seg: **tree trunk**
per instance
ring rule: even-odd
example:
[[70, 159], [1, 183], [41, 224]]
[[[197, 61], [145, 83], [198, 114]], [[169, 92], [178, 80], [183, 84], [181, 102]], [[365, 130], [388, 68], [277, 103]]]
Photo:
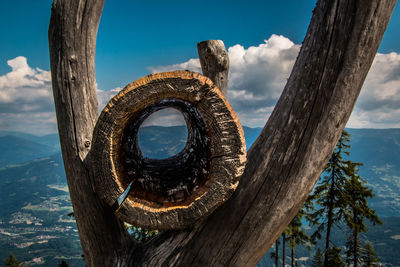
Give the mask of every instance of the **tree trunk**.
[[273, 112], [257, 140], [249, 150], [246, 168], [236, 191], [228, 201], [200, 223], [186, 230], [165, 232], [146, 244], [140, 245], [131, 240], [122, 223], [116, 217], [113, 209], [99, 199], [91, 184], [90, 151], [93, 130], [97, 117], [97, 107], [94, 65], [96, 36], [104, 0], [54, 0], [49, 31], [50, 61], [54, 96], [63, 156], [71, 198], [87, 266], [252, 266], [257, 263], [289, 223], [308, 196], [330, 156], [349, 117], [364, 80], [371, 65], [395, 4], [395, 0], [356, 1], [320, 0], [317, 4], [301, 50], [287, 84]]
[[[356, 225], [353, 229], [353, 255], [354, 259], [353, 263], [353, 267], [357, 267], [358, 265], [358, 231], [357, 229], [358, 225]], [[357, 212], [355, 206], [353, 209], [353, 221], [356, 222], [357, 222]]]
[[329, 204], [327, 218], [328, 219], [326, 233], [325, 248], [324, 263], [324, 267], [327, 267], [328, 265], [329, 258], [330, 238], [331, 229], [333, 224], [333, 207], [334, 195], [335, 175], [335, 167], [333, 166], [331, 174], [331, 183], [329, 191]]
[[275, 266], [278, 267], [279, 267], [279, 243], [278, 238], [275, 243]]
[[204, 41], [197, 44], [198, 52], [203, 74], [211, 79], [218, 87], [221, 91], [223, 95], [227, 98], [228, 86], [229, 57], [224, 45], [223, 41], [219, 40], [207, 40], [209, 41]]
[[357, 267], [358, 265], [358, 247], [357, 249], [358, 243], [358, 237], [355, 229], [354, 231], [354, 246], [353, 250], [354, 254], [354, 258], [353, 267]]
[[286, 234], [284, 233], [282, 233], [282, 266], [285, 267], [286, 263], [285, 265], [286, 255]]
[[97, 29], [103, 7], [104, 1], [61, 1], [55, 0], [53, 4], [49, 32], [50, 61], [52, 78], [53, 92], [56, 109], [61, 146], [70, 195], [78, 228], [85, 259], [88, 266], [120, 266], [126, 258], [125, 252], [131, 247], [131, 241], [122, 223], [115, 217], [112, 209], [100, 200], [92, 188], [89, 167], [90, 161], [87, 156], [90, 149], [93, 129], [97, 119], [97, 96], [95, 80], [95, 49]]
[[293, 244], [291, 247], [291, 266], [294, 267], [295, 267], [295, 247]]

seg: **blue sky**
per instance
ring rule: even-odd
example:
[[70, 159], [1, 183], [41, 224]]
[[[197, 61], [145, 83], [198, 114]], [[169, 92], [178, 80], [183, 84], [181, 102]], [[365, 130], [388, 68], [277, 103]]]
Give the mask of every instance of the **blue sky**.
[[[101, 105], [120, 88], [133, 81], [152, 72], [183, 68], [199, 71], [196, 47], [197, 42], [209, 39], [222, 39], [229, 50], [231, 61], [230, 86], [228, 99], [236, 110], [243, 125], [262, 126], [268, 118], [289, 74], [310, 20], [315, 1], [253, 1], [149, 1], [107, 0], [104, 9], [98, 33], [96, 58], [96, 77]], [[47, 35], [51, 4], [51, 0], [0, 0], [0, 52], [0, 130], [21, 131], [39, 134], [51, 133], [56, 131], [49, 77], [49, 61]], [[400, 46], [398, 29], [400, 28], [400, 11], [397, 5], [382, 43], [355, 110], [347, 126], [377, 128], [400, 127], [400, 74]]]

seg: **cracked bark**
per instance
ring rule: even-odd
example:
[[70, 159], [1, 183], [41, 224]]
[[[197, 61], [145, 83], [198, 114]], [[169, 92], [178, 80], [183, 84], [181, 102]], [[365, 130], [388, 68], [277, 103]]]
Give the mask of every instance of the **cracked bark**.
[[88, 0], [54, 0], [49, 32], [50, 55], [53, 89], [63, 156], [72, 201], [86, 262], [91, 266], [251, 266], [257, 263], [295, 215], [308, 195], [323, 169], [349, 117], [367, 73], [371, 65], [395, 4], [396, 0], [346, 1], [322, 0], [318, 2], [300, 52], [286, 86], [274, 110], [260, 135], [248, 152], [246, 168], [237, 190], [229, 200], [201, 223], [190, 229], [165, 232], [150, 242], [143, 245], [135, 244], [110, 208], [98, 198], [91, 185], [90, 156], [90, 145], [93, 128], [97, 118], [97, 107], [94, 65], [96, 33], [104, 1]]
[[219, 40], [208, 40], [197, 43], [198, 52], [203, 74], [211, 79], [217, 86], [221, 91], [225, 98], [227, 98], [228, 86], [229, 57], [224, 45], [223, 41]]

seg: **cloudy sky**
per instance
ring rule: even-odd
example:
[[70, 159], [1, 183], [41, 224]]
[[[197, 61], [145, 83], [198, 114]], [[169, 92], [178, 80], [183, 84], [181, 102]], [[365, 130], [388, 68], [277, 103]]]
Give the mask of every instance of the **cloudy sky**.
[[[220, 1], [157, 1], [139, 1], [149, 3], [136, 3], [127, 0], [113, 1], [107, 0], [104, 9], [98, 35], [96, 61], [96, 78], [99, 90], [99, 102], [102, 107], [109, 98], [127, 84], [149, 73], [180, 69], [189, 69], [201, 73], [196, 48], [196, 42], [209, 39], [223, 39], [231, 61], [228, 99], [237, 113], [243, 125], [260, 127], [264, 125], [276, 102], [288, 78], [307, 28], [315, 1], [287, 1], [283, 4], [276, 1], [230, 1], [228, 6]], [[17, 131], [38, 134], [56, 133], [56, 125], [50, 80], [47, 33], [51, 0], [0, 1], [0, 21], [3, 26], [0, 31], [0, 131]], [[389, 26], [347, 127], [358, 128], [400, 128], [400, 46], [398, 30], [400, 26], [400, 12], [397, 6]], [[154, 117], [148, 124], [161, 122], [164, 126], [166, 120]], [[174, 119], [177, 114], [164, 112], [163, 116]], [[171, 119], [170, 124], [180, 123]]]

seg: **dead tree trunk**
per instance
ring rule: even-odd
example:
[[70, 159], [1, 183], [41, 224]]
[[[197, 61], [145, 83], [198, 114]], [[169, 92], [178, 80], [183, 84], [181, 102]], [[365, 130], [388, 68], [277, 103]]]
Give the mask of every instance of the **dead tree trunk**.
[[286, 235], [284, 231], [282, 234], [282, 266], [285, 267], [286, 267]]
[[203, 74], [211, 79], [220, 89], [223, 95], [227, 98], [228, 86], [229, 57], [224, 45], [223, 41], [219, 40], [207, 40], [209, 41], [204, 41], [197, 44], [198, 52]]
[[103, 7], [104, 1], [57, 1], [53, 3], [49, 34], [50, 59], [52, 78], [53, 92], [55, 103], [62, 152], [70, 194], [85, 259], [88, 266], [120, 266], [116, 263], [123, 263], [126, 257], [124, 253], [132, 242], [122, 223], [118, 220], [109, 206], [102, 202], [93, 190], [91, 183], [91, 174], [88, 170], [90, 162], [87, 156], [91, 146], [92, 134], [97, 118], [97, 95], [95, 81], [95, 49], [97, 29]]
[[124, 227], [109, 207], [98, 198], [91, 184], [92, 178], [90, 152], [93, 128], [97, 119], [97, 107], [94, 66], [96, 35], [104, 0], [54, 0], [49, 31], [50, 54], [53, 89], [63, 156], [72, 201], [86, 262], [91, 266], [252, 266], [257, 263], [295, 215], [307, 197], [323, 169], [349, 117], [364, 80], [371, 65], [395, 4], [395, 0], [348, 1], [330, 0], [320, 0], [317, 4], [301, 50], [287, 84], [273, 112], [259, 137], [248, 152], [247, 165], [237, 190], [229, 200], [199, 225], [186, 230], [165, 232], [145, 245], [140, 245], [131, 240]]

